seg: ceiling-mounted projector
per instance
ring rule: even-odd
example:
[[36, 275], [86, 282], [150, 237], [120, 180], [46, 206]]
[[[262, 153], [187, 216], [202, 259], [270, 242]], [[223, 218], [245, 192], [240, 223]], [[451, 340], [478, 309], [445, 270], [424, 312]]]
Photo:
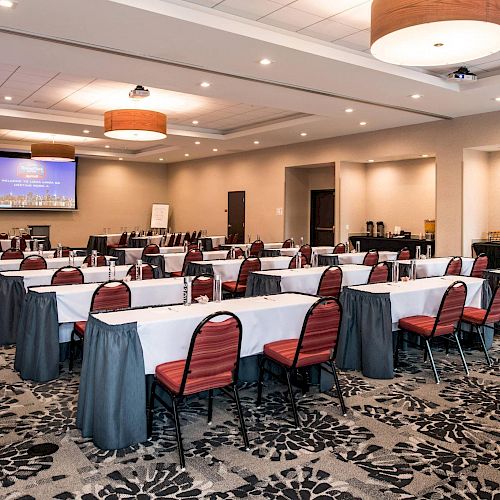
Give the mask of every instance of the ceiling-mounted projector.
[[150, 91], [142, 86], [143, 85], [137, 85], [134, 89], [129, 92], [129, 97], [133, 99], [142, 99], [147, 97], [150, 95]]
[[469, 71], [467, 67], [464, 66], [459, 68], [455, 71], [448, 74], [448, 79], [451, 80], [455, 80], [469, 82], [478, 80], [477, 79], [477, 75]]

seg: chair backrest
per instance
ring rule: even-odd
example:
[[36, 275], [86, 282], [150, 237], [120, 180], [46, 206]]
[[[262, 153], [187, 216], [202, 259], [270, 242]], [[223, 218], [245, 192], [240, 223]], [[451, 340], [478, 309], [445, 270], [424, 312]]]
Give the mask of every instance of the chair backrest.
[[191, 249], [186, 253], [183, 264], [182, 270], [182, 274], [184, 275], [186, 270], [189, 263], [195, 261], [203, 261], [203, 254], [201, 250], [200, 251], [197, 247], [192, 249]]
[[61, 285], [84, 284], [84, 276], [80, 269], [75, 267], [70, 266], [66, 266], [57, 270], [53, 275], [51, 281], [51, 285]]
[[131, 240], [136, 237], [136, 231], [131, 231], [130, 235], [128, 239], [129, 244], [131, 244]]
[[264, 243], [260, 240], [256, 240], [251, 244], [249, 252], [250, 256], [255, 257], [260, 257], [261, 252], [264, 248]]
[[47, 262], [42, 256], [38, 255], [31, 255], [24, 258], [20, 265], [20, 271], [29, 270], [36, 270], [47, 269]]
[[197, 234], [196, 238], [199, 239], [201, 236], [202, 231], [200, 229]]
[[170, 234], [170, 236], [168, 240], [167, 247], [171, 247], [174, 246], [175, 236], [175, 234]]
[[129, 287], [122, 281], [108, 281], [98, 286], [92, 297], [90, 310], [91, 312], [104, 311], [109, 311], [129, 308], [131, 304], [131, 292]]
[[193, 231], [190, 238], [190, 241], [195, 241], [196, 239], [196, 233], [197, 235], [196, 231]]
[[246, 285], [248, 277], [251, 272], [260, 271], [261, 269], [261, 262], [259, 258], [255, 257], [248, 257], [242, 261], [239, 271], [237, 281], [237, 286]]
[[366, 254], [363, 260], [363, 265], [372, 266], [374, 266], [378, 264], [379, 260], [379, 255], [377, 250], [369, 250]]
[[180, 242], [181, 242], [182, 235], [181, 233], [177, 233], [175, 238], [174, 245], [175, 246], [180, 246]]
[[21, 238], [27, 240], [31, 239], [31, 235], [27, 233], [23, 233], [21, 236]]
[[124, 246], [127, 244], [127, 232], [123, 232], [121, 236], [119, 241], [119, 245]]
[[[97, 258], [97, 266], [95, 267], [102, 267], [107, 265], [106, 258], [102, 255], [98, 255]], [[84, 259], [83, 264], [88, 264], [88, 267], [92, 267], [92, 255], [89, 255]]]
[[387, 282], [389, 278], [389, 267], [386, 262], [382, 262], [373, 266], [370, 272], [368, 280], [368, 284], [383, 283]]
[[461, 274], [462, 266], [462, 261], [461, 257], [453, 257], [449, 262], [446, 269], [445, 274], [446, 275], [454, 275], [458, 276]]
[[27, 244], [26, 245], [26, 240], [23, 238], [19, 238], [13, 237], [11, 240], [11, 246], [12, 248], [16, 248], [17, 246], [17, 241], [19, 241], [19, 247], [21, 251], [22, 251], [26, 250]]
[[400, 249], [397, 255], [396, 261], [397, 260], [408, 260], [411, 258], [411, 254], [409, 248], [405, 247], [401, 249]]
[[323, 273], [320, 279], [317, 292], [317, 295], [324, 297], [334, 297], [338, 298], [340, 295], [342, 283], [343, 273], [341, 268], [337, 266], [329, 266]]
[[14, 248], [10, 248], [2, 252], [1, 259], [1, 260], [14, 259], [23, 259], [24, 255], [22, 251]]
[[318, 300], [311, 306], [306, 314], [298, 343], [292, 367], [296, 366], [299, 360], [300, 354], [312, 354], [326, 351], [330, 351], [330, 355], [329, 359], [334, 359], [336, 350], [339, 330], [342, 317], [342, 308], [337, 298], [330, 297], [326, 297]]
[[493, 295], [491, 300], [488, 306], [483, 324], [491, 324], [500, 321], [500, 281], [493, 291]]
[[[71, 249], [69, 248], [62, 248], [62, 257], [68, 257]], [[53, 257], [56, 258], [58, 257], [58, 249], [54, 250]]]
[[[186, 395], [226, 386], [237, 381], [242, 333], [241, 322], [237, 316], [227, 311], [221, 311], [210, 315], [201, 322], [194, 331], [191, 341], [179, 390], [180, 395]], [[224, 317], [228, 317], [222, 321], [213, 321]]]
[[483, 274], [484, 272], [488, 267], [488, 258], [486, 254], [482, 253], [475, 258], [473, 266], [471, 272], [471, 277], [483, 278]]
[[186, 232], [184, 237], [184, 241], [187, 241], [189, 243], [191, 240], [191, 236], [189, 232]]
[[[295, 269], [297, 266], [297, 261], [295, 256], [291, 258], [288, 268], [291, 269]], [[307, 259], [305, 255], [301, 255], [301, 268], [304, 268], [305, 265], [308, 264]]]
[[[142, 263], [142, 279], [145, 280], [154, 279], [154, 268], [148, 263]], [[137, 279], [136, 272], [136, 265], [132, 265], [128, 270], [126, 275], [131, 277], [131, 280], [135, 280]]]
[[435, 322], [431, 337], [434, 336], [444, 335], [452, 333], [460, 320], [461, 319], [465, 303], [467, 292], [467, 288], [465, 283], [461, 281], [454, 281], [447, 289], [442, 299]]
[[291, 248], [293, 244], [292, 239], [287, 239], [283, 242], [282, 247], [283, 248]]
[[148, 229], [146, 236], [153, 236], [153, 231], [151, 228], [149, 231]]
[[339, 244], [335, 245], [333, 252], [335, 254], [341, 254], [346, 253], [347, 249], [346, 250], [346, 245], [343, 243], [337, 243]]
[[214, 280], [213, 276], [207, 275], [199, 275], [194, 278], [192, 282], [191, 295], [192, 293], [192, 301], [201, 296], [207, 296], [211, 302], [213, 300], [213, 296]]
[[3, 240], [8, 239], [9, 237], [9, 235], [7, 233], [3, 232], [1, 233], [0, 234], [0, 239]]
[[143, 260], [145, 256], [149, 254], [159, 254], [160, 252], [159, 246], [156, 244], [150, 244], [145, 247], [144, 248], [142, 252], [142, 258]]
[[196, 243], [189, 243], [187, 249], [188, 251], [194, 249], [199, 249], [198, 244]]
[[[237, 259], [242, 256], [244, 256], [244, 251], [239, 247], [234, 247], [234, 258]], [[227, 254], [226, 259], [231, 259], [231, 250], [229, 250]]]
[[300, 253], [305, 256], [308, 264], [310, 264], [311, 263], [312, 249], [310, 245], [308, 244], [303, 244], [299, 249]]

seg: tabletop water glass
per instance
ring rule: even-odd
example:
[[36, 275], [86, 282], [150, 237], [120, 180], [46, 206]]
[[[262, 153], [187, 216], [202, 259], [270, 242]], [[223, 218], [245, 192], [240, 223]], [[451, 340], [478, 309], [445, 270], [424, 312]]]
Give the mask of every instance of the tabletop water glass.
[[213, 292], [215, 302], [221, 302], [222, 298], [222, 281], [221, 276], [220, 274], [216, 274], [214, 278], [214, 294]]
[[432, 249], [431, 245], [427, 245], [426, 250], [426, 255], [428, 259], [432, 258]]
[[400, 270], [400, 266], [398, 261], [394, 261], [392, 264], [392, 282], [397, 283], [399, 280]]
[[419, 245], [420, 246], [416, 246], [416, 259], [420, 259], [421, 257], [421, 246]]
[[183, 295], [183, 305], [186, 306], [190, 306], [192, 302], [192, 277], [190, 276], [185, 276], [184, 278]]

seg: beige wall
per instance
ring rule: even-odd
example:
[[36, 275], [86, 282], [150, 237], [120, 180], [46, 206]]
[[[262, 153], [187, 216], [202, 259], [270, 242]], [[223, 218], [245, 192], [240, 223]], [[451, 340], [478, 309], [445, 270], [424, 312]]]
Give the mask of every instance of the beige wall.
[[128, 226], [129, 230], [135, 226], [149, 228], [152, 203], [166, 203], [166, 198], [167, 166], [123, 161], [97, 160], [80, 158], [78, 164], [77, 196], [78, 204], [78, 211], [70, 212], [28, 211], [0, 211], [0, 227], [3, 232], [13, 227], [25, 227], [29, 224], [51, 224], [51, 241], [54, 246], [59, 242], [71, 246], [85, 246], [90, 233], [102, 233], [104, 227], [110, 227], [112, 232], [120, 232], [122, 226]]
[[489, 196], [488, 219], [488, 231], [500, 231], [500, 152], [488, 153], [489, 159]]
[[366, 164], [366, 220], [381, 221], [385, 222], [385, 230], [393, 232], [395, 226], [400, 226], [404, 230], [415, 234], [424, 233], [424, 219], [435, 219], [435, 183], [436, 171], [434, 158], [421, 159], [374, 163]]

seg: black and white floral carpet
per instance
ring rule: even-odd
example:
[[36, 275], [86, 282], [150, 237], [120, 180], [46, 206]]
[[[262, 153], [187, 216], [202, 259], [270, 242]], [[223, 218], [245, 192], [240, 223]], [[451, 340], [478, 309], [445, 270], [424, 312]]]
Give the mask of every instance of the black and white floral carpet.
[[255, 407], [255, 387], [246, 387], [241, 392], [251, 444], [250, 451], [244, 451], [232, 403], [221, 396], [216, 399], [212, 427], [206, 424], [206, 400], [193, 398], [181, 409], [187, 465], [185, 472], [179, 468], [172, 422], [164, 410], [156, 409], [153, 436], [149, 441], [126, 449], [111, 451], [99, 450], [74, 427], [79, 376], [77, 370], [71, 376], [64, 364], [59, 380], [42, 384], [22, 381], [13, 369], [14, 347], [0, 349], [0, 499], [143, 499], [156, 498], [179, 499], [234, 499], [238, 498], [303, 500], [314, 499], [500, 499], [500, 397], [499, 372], [500, 342], [497, 338], [491, 352], [495, 364], [489, 369], [479, 351], [467, 352], [471, 375], [465, 378], [457, 353], [436, 353], [436, 360], [442, 374], [442, 384], [435, 385], [429, 363], [423, 363], [421, 351], [410, 351], [402, 355], [403, 366], [394, 379], [383, 381], [363, 378], [359, 373], [343, 372], [340, 377], [349, 410], [347, 417], [341, 415], [335, 393], [320, 393], [316, 390], [298, 398], [302, 429], [295, 430], [283, 386], [278, 383], [265, 387], [263, 406]]

